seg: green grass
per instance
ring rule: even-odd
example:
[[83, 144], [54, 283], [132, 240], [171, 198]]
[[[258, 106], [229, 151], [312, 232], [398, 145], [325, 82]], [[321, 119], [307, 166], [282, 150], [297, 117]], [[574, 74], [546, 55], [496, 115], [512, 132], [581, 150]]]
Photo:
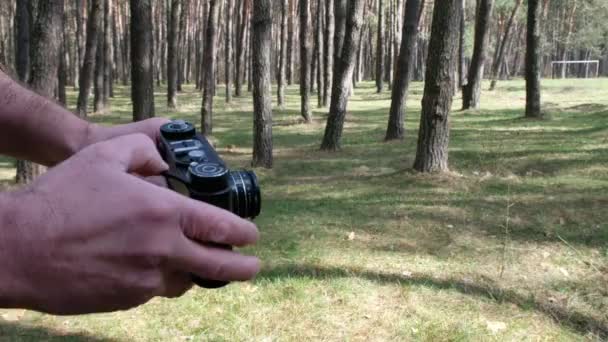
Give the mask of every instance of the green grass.
[[[286, 110], [274, 110], [275, 169], [259, 171], [264, 197], [262, 214], [257, 221], [263, 237], [259, 245], [246, 251], [262, 257], [265, 268], [255, 281], [212, 291], [196, 289], [177, 300], [158, 299], [129, 312], [78, 317], [56, 317], [30, 312], [0, 310], [0, 340], [24, 340], [77, 341], [90, 339], [131, 341], [338, 340], [492, 341], [513, 340], [598, 340], [608, 338], [608, 79], [591, 80], [543, 81], [543, 105], [549, 119], [540, 121], [522, 119], [525, 93], [523, 80], [501, 82], [495, 92], [483, 92], [481, 110], [453, 112], [450, 152], [451, 173], [440, 175], [421, 175], [412, 171], [423, 84], [414, 83], [408, 102], [406, 140], [398, 143], [382, 143], [390, 103], [388, 93], [376, 95], [372, 84], [362, 84], [350, 102], [342, 152], [328, 153], [318, 151], [327, 112], [317, 109], [313, 124], [304, 124], [299, 121], [297, 87], [289, 88]], [[247, 167], [250, 161], [252, 132], [251, 102], [249, 96], [226, 106], [221, 88], [216, 99], [215, 137], [218, 149], [232, 167]], [[164, 89], [157, 90], [157, 115], [199, 121], [200, 97], [191, 87], [186, 87], [177, 112], [166, 111]], [[108, 125], [130, 121], [129, 89], [118, 87], [111, 114], [93, 115], [90, 120]], [[9, 160], [0, 160], [0, 176], [8, 183], [14, 172]], [[455, 110], [461, 102], [457, 95]]]

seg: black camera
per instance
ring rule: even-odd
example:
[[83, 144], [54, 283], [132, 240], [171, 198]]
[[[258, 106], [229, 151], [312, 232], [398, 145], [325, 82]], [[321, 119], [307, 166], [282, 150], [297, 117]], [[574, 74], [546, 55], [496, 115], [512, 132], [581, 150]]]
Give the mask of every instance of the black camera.
[[[256, 175], [251, 171], [230, 171], [214, 149], [204, 136], [197, 134], [195, 127], [191, 123], [181, 120], [176, 120], [161, 126], [161, 141], [160, 152], [170, 168], [165, 174], [169, 188], [189, 197], [227, 210], [243, 218], [252, 219], [259, 215], [261, 208], [261, 194]], [[208, 280], [192, 277], [195, 284], [207, 288], [219, 288], [228, 283], [212, 280]], [[231, 248], [231, 246], [219, 246], [225, 248]]]

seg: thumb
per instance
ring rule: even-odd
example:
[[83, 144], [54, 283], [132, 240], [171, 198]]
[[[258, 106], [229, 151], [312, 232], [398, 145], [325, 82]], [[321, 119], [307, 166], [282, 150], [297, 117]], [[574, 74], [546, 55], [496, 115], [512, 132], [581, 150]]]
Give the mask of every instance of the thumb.
[[104, 159], [116, 162], [123, 171], [131, 173], [136, 173], [143, 176], [153, 176], [158, 175], [165, 171], [169, 168], [160, 155], [154, 142], [149, 136], [140, 133], [122, 136], [105, 141], [95, 145], [98, 153], [105, 157]]

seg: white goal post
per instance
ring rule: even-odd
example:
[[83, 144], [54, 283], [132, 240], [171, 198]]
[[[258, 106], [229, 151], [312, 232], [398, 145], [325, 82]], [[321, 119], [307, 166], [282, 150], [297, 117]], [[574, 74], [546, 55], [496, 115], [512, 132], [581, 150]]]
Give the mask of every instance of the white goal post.
[[585, 78], [589, 78], [589, 65], [595, 65], [595, 78], [599, 77], [599, 73], [600, 61], [598, 60], [574, 60], [572, 61], [551, 61], [551, 68], [552, 78], [556, 78], [556, 74], [560, 75], [560, 71], [556, 71], [555, 65], [561, 65], [563, 69], [562, 77], [567, 74], [568, 70], [568, 66], [572, 65], [585, 64]]

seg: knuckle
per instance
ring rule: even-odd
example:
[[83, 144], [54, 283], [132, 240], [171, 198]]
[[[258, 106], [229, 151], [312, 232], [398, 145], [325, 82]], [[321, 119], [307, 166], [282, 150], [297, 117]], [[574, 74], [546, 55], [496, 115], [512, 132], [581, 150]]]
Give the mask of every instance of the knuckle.
[[223, 262], [219, 262], [210, 266], [210, 272], [209, 276], [211, 279], [222, 280], [226, 279], [227, 269], [227, 265]]
[[227, 222], [223, 220], [220, 220], [216, 222], [214, 226], [209, 227], [208, 232], [208, 237], [211, 241], [218, 242], [226, 242], [230, 238], [231, 232], [231, 225]]

